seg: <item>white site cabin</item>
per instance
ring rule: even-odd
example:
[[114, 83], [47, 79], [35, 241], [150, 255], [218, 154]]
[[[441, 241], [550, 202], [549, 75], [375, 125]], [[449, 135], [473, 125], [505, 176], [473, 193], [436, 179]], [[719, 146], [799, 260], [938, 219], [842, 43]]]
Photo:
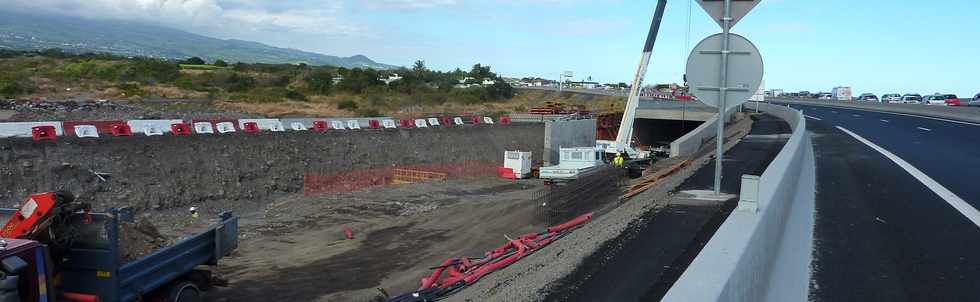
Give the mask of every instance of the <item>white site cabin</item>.
[[512, 170], [516, 179], [521, 179], [529, 177], [531, 174], [532, 163], [531, 162], [531, 152], [511, 151], [506, 151], [504, 158], [504, 167]]
[[573, 147], [571, 148], [560, 148], [559, 163], [560, 164], [541, 168], [539, 174], [539, 178], [549, 180], [552, 182], [563, 182], [573, 180], [581, 176], [586, 175], [595, 171], [600, 167], [606, 164], [603, 160], [603, 154], [602, 150], [598, 150], [594, 147]]

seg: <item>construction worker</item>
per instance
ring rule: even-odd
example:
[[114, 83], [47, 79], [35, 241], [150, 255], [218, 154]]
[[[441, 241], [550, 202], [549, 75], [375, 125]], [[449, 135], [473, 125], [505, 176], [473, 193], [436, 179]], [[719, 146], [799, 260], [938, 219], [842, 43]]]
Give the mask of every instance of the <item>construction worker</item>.
[[613, 161], [614, 168], [615, 167], [620, 168], [624, 166], [624, 159], [621, 152], [617, 152]]

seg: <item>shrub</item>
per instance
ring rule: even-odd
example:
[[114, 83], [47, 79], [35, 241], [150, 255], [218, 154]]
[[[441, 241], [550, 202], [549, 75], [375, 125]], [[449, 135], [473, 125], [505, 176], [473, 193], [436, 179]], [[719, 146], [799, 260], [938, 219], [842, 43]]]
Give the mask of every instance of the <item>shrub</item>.
[[338, 106], [338, 109], [351, 111], [355, 111], [359, 108], [358, 107], [357, 103], [351, 100], [343, 100], [345, 101], [340, 101], [337, 106]]

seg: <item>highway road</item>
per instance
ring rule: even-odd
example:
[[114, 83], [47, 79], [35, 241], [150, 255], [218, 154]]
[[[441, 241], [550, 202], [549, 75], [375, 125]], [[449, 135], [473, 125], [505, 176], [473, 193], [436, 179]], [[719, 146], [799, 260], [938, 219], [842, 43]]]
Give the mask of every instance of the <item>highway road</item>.
[[817, 185], [814, 242], [813, 278], [811, 282], [811, 299], [817, 301], [980, 301], [980, 214], [977, 210], [980, 206], [980, 125], [932, 118], [850, 109], [795, 104], [790, 106], [803, 110], [813, 138], [816, 161]]

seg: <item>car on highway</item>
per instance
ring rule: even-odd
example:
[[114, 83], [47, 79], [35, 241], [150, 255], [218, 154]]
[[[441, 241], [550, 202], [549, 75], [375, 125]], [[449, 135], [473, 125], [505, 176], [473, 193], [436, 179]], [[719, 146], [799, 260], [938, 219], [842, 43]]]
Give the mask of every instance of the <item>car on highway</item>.
[[900, 94], [890, 93], [892, 94], [884, 94], [880, 97], [882, 102], [891, 103], [898, 103], [902, 101], [902, 98]]
[[969, 106], [976, 107], [980, 107], [980, 93], [978, 93], [969, 101], [967, 105]]
[[905, 94], [904, 96], [903, 94], [901, 101], [902, 103], [911, 104], [921, 104], [923, 100], [922, 96], [918, 94]]
[[820, 93], [817, 98], [820, 99], [825, 100], [829, 100], [833, 99], [833, 95], [830, 93]]
[[857, 100], [862, 101], [871, 101], [878, 102], [879, 100], [877, 96], [873, 94], [869, 93], [862, 93], [857, 99]]
[[928, 97], [926, 101], [927, 105], [935, 105], [956, 106], [961, 106], [962, 104], [958, 97], [954, 94], [937, 94]]

